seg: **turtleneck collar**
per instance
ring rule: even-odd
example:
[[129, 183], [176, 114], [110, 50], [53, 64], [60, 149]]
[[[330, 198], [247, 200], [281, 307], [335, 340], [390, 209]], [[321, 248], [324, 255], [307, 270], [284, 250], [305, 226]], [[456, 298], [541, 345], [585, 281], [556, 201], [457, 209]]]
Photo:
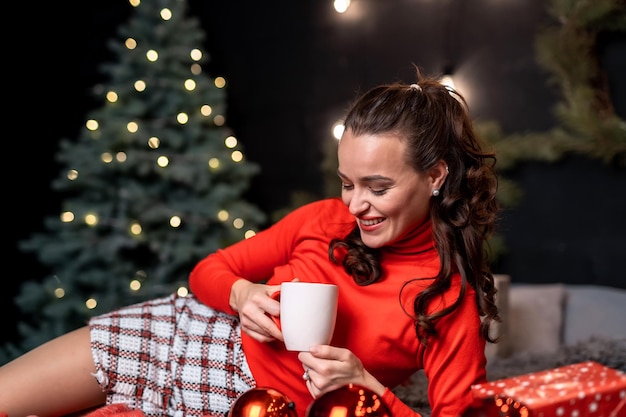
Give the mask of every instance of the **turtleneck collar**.
[[383, 248], [383, 252], [391, 254], [404, 255], [413, 255], [435, 250], [435, 242], [433, 236], [432, 223], [429, 217], [423, 223], [410, 231], [399, 240], [390, 245]]

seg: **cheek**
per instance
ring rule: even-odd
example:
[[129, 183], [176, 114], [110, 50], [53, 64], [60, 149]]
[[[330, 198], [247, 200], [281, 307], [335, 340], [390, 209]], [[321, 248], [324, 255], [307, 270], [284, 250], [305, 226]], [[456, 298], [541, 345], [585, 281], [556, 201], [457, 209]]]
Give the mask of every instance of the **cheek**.
[[414, 208], [407, 217], [407, 223], [412, 226], [418, 225], [422, 224], [428, 215], [428, 209], [421, 206]]
[[341, 194], [341, 199], [346, 206], [349, 206], [350, 202], [350, 193], [342, 189]]
[[430, 200], [428, 196], [421, 193], [417, 193], [403, 201], [401, 204], [394, 208], [395, 215], [402, 219], [403, 223], [410, 225], [421, 224], [425, 219], [428, 216]]

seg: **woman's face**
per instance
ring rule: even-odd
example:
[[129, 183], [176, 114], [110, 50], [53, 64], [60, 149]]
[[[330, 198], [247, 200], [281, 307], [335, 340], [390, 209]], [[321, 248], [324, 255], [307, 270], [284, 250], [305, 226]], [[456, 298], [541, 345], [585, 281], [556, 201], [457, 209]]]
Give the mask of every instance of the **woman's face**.
[[406, 144], [396, 135], [387, 133], [383, 134], [354, 136], [351, 131], [346, 131], [338, 145], [338, 174], [342, 182], [342, 200], [349, 208], [350, 213], [355, 216], [360, 229], [363, 242], [371, 248], [378, 248], [402, 240], [407, 234], [425, 221], [429, 212], [429, 203], [433, 189], [437, 188], [438, 180], [431, 175], [418, 173], [406, 163]]

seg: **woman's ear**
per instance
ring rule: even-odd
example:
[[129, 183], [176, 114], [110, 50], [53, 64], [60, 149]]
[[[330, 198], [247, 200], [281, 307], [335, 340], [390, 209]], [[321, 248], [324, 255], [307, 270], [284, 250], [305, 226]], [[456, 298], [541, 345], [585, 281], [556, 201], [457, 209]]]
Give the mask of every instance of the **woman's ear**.
[[444, 160], [440, 160], [435, 167], [433, 167], [430, 171], [431, 180], [433, 189], [438, 189], [442, 188], [449, 173], [449, 169], [447, 164]]

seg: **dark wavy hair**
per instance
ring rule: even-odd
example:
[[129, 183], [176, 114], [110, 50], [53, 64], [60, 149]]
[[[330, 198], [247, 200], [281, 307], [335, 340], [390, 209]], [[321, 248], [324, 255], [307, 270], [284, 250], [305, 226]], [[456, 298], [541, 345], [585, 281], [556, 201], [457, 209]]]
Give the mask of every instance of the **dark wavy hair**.
[[[495, 301], [496, 290], [488, 256], [488, 239], [493, 234], [500, 207], [496, 201], [497, 179], [494, 169], [496, 158], [495, 153], [483, 150], [472, 125], [465, 99], [456, 91], [440, 83], [437, 79], [424, 76], [417, 68], [417, 83], [412, 85], [397, 83], [378, 86], [363, 94], [350, 108], [345, 119], [345, 128], [355, 135], [395, 133], [406, 140], [408, 152], [406, 159], [416, 172], [425, 173], [443, 159], [449, 167], [449, 173], [438, 198], [431, 198], [430, 214], [435, 242], [442, 266], [435, 277], [421, 277], [413, 279], [435, 279], [429, 286], [418, 294], [413, 303], [416, 333], [421, 343], [427, 345], [429, 337], [436, 335], [435, 321], [457, 309], [469, 285], [475, 290], [477, 307], [482, 318], [480, 332], [487, 341], [495, 342], [489, 331], [490, 325], [500, 319]], [[367, 247], [361, 240], [359, 228], [355, 227], [346, 237], [330, 241], [329, 251], [330, 261], [342, 265], [358, 285], [370, 285], [381, 277], [380, 250]], [[460, 295], [456, 302], [446, 308], [431, 314], [427, 314], [427, 305], [450, 287], [451, 278], [457, 270], [460, 274], [462, 282]], [[346, 255], [337, 258], [336, 250]]]

